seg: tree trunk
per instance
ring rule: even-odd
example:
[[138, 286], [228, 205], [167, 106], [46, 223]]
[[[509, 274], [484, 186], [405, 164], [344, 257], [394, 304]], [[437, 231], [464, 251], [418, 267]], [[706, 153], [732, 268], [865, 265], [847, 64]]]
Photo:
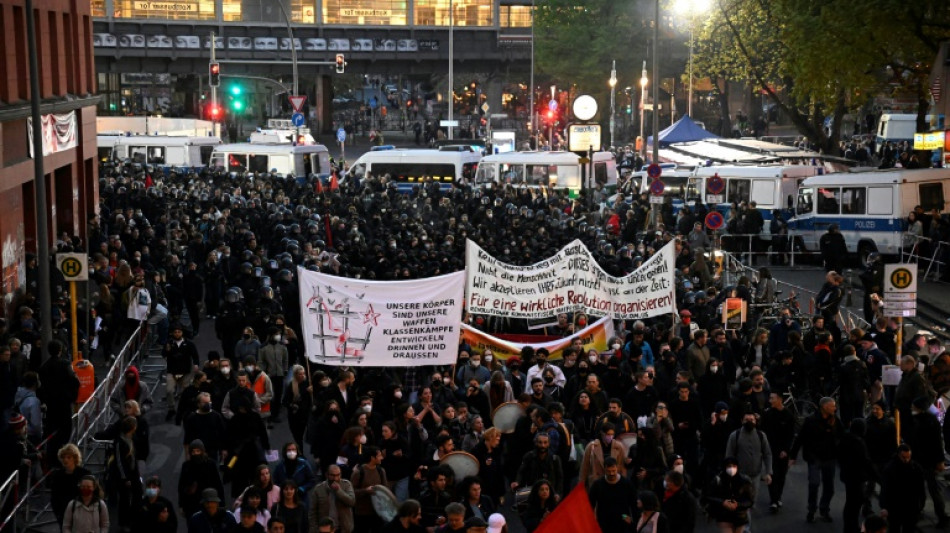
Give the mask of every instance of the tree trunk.
[[723, 137], [731, 137], [732, 133], [729, 100], [729, 81], [724, 78], [713, 79], [719, 99], [720, 115], [720, 125], [718, 134]]

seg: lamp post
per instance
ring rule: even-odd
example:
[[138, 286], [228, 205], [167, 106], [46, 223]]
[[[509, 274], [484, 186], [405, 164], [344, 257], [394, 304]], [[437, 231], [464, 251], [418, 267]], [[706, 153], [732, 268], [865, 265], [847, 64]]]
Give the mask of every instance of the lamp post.
[[610, 119], [609, 123], [610, 141], [612, 147], [615, 143], [615, 88], [617, 84], [616, 62], [615, 59], [612, 63], [612, 68], [609, 81], [610, 93]]
[[649, 79], [648, 81], [646, 66], [646, 61], [644, 59], [640, 81], [641, 88], [640, 109], [640, 132], [639, 136], [641, 141], [641, 154], [645, 159], [646, 142], [644, 135], [644, 123], [646, 99], [646, 89]]
[[688, 92], [688, 101], [687, 114], [692, 118], [693, 90], [693, 54], [694, 32], [694, 25], [697, 14], [701, 14], [709, 9], [709, 0], [679, 0], [675, 6], [675, 10], [688, 18], [689, 35], [688, 74], [688, 81], [689, 85]]
[[529, 111], [529, 119], [532, 129], [530, 133], [535, 138], [533, 148], [537, 150], [537, 134], [539, 126], [535, 109], [534, 65], [534, 26], [535, 4], [535, 0], [532, 0], [531, 19], [531, 69], [529, 87], [530, 98]]
[[454, 140], [454, 127], [450, 124], [453, 119], [454, 97], [454, 22], [453, 18], [454, 14], [454, 2], [451, 0], [449, 2], [449, 56], [448, 89], [449, 102], [448, 115], [449, 124], [448, 129], [448, 140]]
[[652, 130], [654, 140], [652, 150], [652, 163], [659, 163], [658, 147], [659, 147], [658, 135], [659, 129], [659, 115], [657, 107], [659, 100], [659, 77], [658, 54], [658, 43], [659, 33], [658, 29], [660, 20], [660, 4], [659, 0], [655, 0], [655, 16], [653, 28], [652, 56], [653, 62], [652, 66], [654, 83], [653, 87]]

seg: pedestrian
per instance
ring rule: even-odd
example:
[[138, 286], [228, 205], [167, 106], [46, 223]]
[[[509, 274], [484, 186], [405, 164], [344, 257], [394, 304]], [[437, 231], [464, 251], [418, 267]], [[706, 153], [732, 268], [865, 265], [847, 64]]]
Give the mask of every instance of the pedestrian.
[[[628, 478], [621, 476], [618, 461], [612, 456], [604, 459], [604, 470], [605, 474], [592, 484], [588, 494], [598, 523], [602, 531], [622, 531], [630, 528], [637, 518], [638, 496], [635, 486]], [[658, 504], [652, 510], [658, 510]]]
[[217, 464], [207, 455], [204, 443], [198, 438], [189, 443], [186, 460], [182, 464], [177, 487], [179, 502], [178, 508], [183, 516], [190, 517], [201, 510], [206, 489], [214, 489], [216, 494], [223, 494], [224, 490]]
[[866, 425], [863, 418], [854, 418], [850, 425], [850, 430], [841, 437], [838, 449], [838, 460], [840, 467], [840, 477], [845, 486], [845, 502], [843, 510], [844, 533], [856, 533], [860, 531], [860, 521], [859, 514], [865, 499], [865, 484], [873, 473], [872, 463], [864, 440]]
[[720, 532], [742, 533], [749, 522], [749, 511], [754, 504], [753, 497], [752, 480], [740, 473], [738, 461], [732, 457], [727, 457], [723, 463], [723, 469], [718, 475], [714, 477], [704, 494], [703, 498], [707, 512], [717, 524]]
[[759, 482], [763, 481], [769, 486], [772, 481], [772, 459], [771, 448], [765, 433], [758, 429], [758, 416], [753, 413], [748, 413], [743, 416], [742, 427], [731, 434], [727, 443], [726, 456], [735, 458], [739, 466], [739, 472], [750, 479], [752, 505], [749, 510], [749, 523], [751, 528], [751, 510], [755, 505], [758, 493]]
[[695, 529], [698, 503], [690, 491], [686, 489], [684, 474], [674, 470], [670, 470], [665, 477], [664, 491], [662, 497], [661, 509], [667, 520], [669, 527], [669, 533], [692, 533]]
[[770, 499], [770, 512], [775, 513], [779, 512], [783, 505], [782, 499], [789, 466], [789, 454], [795, 435], [796, 419], [785, 406], [784, 400], [779, 393], [773, 392], [769, 396], [770, 407], [762, 417], [761, 428], [768, 438], [772, 460], [772, 480], [768, 487]]
[[[353, 533], [354, 527], [353, 509], [356, 503], [355, 492], [350, 481], [342, 478], [341, 469], [336, 465], [330, 465], [326, 470], [326, 480], [316, 485], [311, 496], [308, 515], [310, 524], [320, 524], [323, 519], [330, 518], [339, 526], [339, 533]], [[421, 507], [416, 509], [421, 512]]]
[[80, 496], [79, 489], [81, 480], [92, 473], [82, 465], [82, 455], [78, 447], [71, 443], [62, 447], [58, 452], [57, 457], [61, 466], [50, 473], [49, 483], [50, 491], [50, 504], [58, 525], [62, 526], [66, 508], [69, 502]]
[[134, 441], [134, 437], [138, 424], [135, 416], [127, 416], [121, 420], [120, 433], [113, 442], [113, 453], [110, 459], [110, 475], [114, 482], [114, 490], [118, 504], [118, 521], [121, 532], [131, 531], [135, 518], [134, 507], [142, 497], [143, 490]]
[[670, 533], [668, 516], [661, 512], [657, 495], [651, 491], [640, 491], [637, 498], [637, 505], [639, 512], [639, 516], [635, 527], [637, 532], [648, 533]]
[[944, 453], [944, 446], [940, 424], [936, 416], [930, 410], [933, 403], [927, 395], [915, 399], [912, 404], [912, 431], [906, 441], [914, 452], [914, 460], [920, 465], [923, 472], [928, 491], [933, 503], [934, 511], [937, 517], [937, 529], [944, 529], [950, 522], [946, 512], [942, 487], [939, 483], [937, 476], [941, 476], [946, 468]]
[[880, 491], [881, 516], [888, 520], [890, 533], [916, 533], [918, 521], [926, 500], [925, 485], [925, 474], [920, 464], [912, 460], [912, 448], [905, 443], [899, 446], [896, 454], [884, 469]]
[[272, 475], [274, 484], [282, 486], [286, 480], [293, 480], [304, 504], [308, 503], [308, 495], [310, 491], [316, 484], [316, 477], [309, 461], [302, 455], [296, 442], [291, 441], [284, 444], [281, 452], [282, 458], [275, 467]]
[[[819, 248], [826, 272], [843, 272], [844, 262], [848, 254], [847, 246], [844, 237], [840, 232], [838, 224], [833, 223], [829, 225], [828, 230], [819, 238]], [[821, 202], [830, 201], [835, 201], [833, 200], [822, 199]], [[835, 210], [837, 213], [837, 206]]]
[[383, 459], [382, 451], [377, 446], [366, 446], [359, 464], [354, 467], [350, 480], [356, 497], [356, 504], [353, 510], [354, 522], [354, 530], [360, 532], [377, 533], [383, 524], [374, 509], [372, 499], [377, 486], [385, 486], [389, 483], [385, 470], [380, 466]]
[[546, 480], [539, 480], [532, 487], [523, 508], [520, 512], [521, 521], [527, 533], [533, 533], [550, 514], [556, 508], [559, 499], [550, 482]]
[[268, 531], [272, 530], [275, 520], [279, 521], [286, 533], [309, 533], [309, 510], [297, 485], [291, 478], [281, 484], [281, 499], [270, 508], [271, 518], [268, 524]]
[[286, 346], [281, 343], [281, 335], [278, 329], [272, 326], [268, 331], [268, 340], [259, 350], [261, 371], [271, 379], [273, 386], [273, 397], [271, 403], [271, 422], [279, 424], [282, 404], [282, 399], [289, 362], [289, 354]]
[[221, 504], [221, 500], [216, 490], [212, 488], [208, 488], [203, 490], [201, 494], [201, 503], [202, 509], [191, 516], [188, 520], [188, 533], [231, 533], [236, 525], [236, 521], [233, 515], [225, 510]]
[[[819, 408], [816, 413], [806, 418], [789, 454], [791, 466], [793, 465], [800, 449], [808, 468], [808, 496], [806, 521], [810, 523], [814, 521], [816, 511], [820, 511], [821, 518], [828, 523], [832, 521], [830, 513], [832, 499], [834, 495], [834, 478], [836, 467], [836, 454], [838, 442], [844, 432], [840, 421], [835, 414], [837, 406], [835, 400], [829, 397], [824, 397], [819, 402]], [[821, 501], [818, 500], [819, 486], [821, 490]]]
[[146, 480], [143, 499], [139, 503], [137, 511], [137, 523], [142, 525], [147, 533], [177, 533], [178, 523], [176, 508], [168, 499], [161, 495], [162, 482], [158, 476], [151, 476]]
[[198, 352], [194, 343], [184, 337], [184, 329], [181, 323], [176, 322], [171, 327], [171, 338], [162, 351], [162, 356], [166, 362], [166, 403], [167, 407], [166, 422], [175, 419], [176, 410], [182, 390], [191, 382], [193, 372], [198, 370], [199, 360]]
[[68, 503], [64, 511], [63, 533], [110, 533], [110, 520], [108, 508], [104, 501], [95, 476], [85, 475], [81, 479], [78, 486], [79, 495]]
[[605, 475], [605, 462], [607, 457], [613, 457], [617, 463], [621, 477], [626, 475], [624, 447], [619, 440], [615, 440], [616, 434], [615, 426], [609, 422], [605, 422], [600, 429], [600, 438], [594, 439], [586, 446], [580, 468], [580, 478], [589, 490], [592, 484]]

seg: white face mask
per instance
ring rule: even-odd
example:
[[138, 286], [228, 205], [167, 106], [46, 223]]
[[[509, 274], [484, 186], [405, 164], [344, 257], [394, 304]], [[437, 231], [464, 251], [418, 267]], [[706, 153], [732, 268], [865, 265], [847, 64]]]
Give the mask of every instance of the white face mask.
[[613, 350], [617, 350], [621, 348], [621, 346], [619, 343], [615, 343], [611, 346]]
[[224, 376], [228, 376], [230, 374], [231, 370], [232, 369], [228, 366], [229, 367], [222, 367], [221, 366], [220, 371]]
[[448, 386], [449, 385], [451, 384], [451, 378], [449, 377], [444, 377], [443, 380], [444, 385]]
[[677, 472], [682, 473], [684, 472], [684, 465], [674, 465], [673, 468], [673, 470]]
[[918, 372], [923, 373], [925, 369], [925, 364], [921, 362], [917, 364], [917, 368]]
[[366, 435], [362, 435], [360, 438], [360, 442], [361, 444], [365, 444], [367, 443], [367, 439]]
[[275, 342], [279, 342], [281, 339], [280, 335], [274, 335], [272, 338]]
[[480, 366], [480, 361], [475, 360], [471, 360], [470, 363], [472, 367], [476, 368]]
[[718, 372], [719, 368], [718, 366], [711, 366], [710, 369], [711, 373], [715, 374]]
[[253, 365], [247, 365], [245, 368], [245, 370], [249, 373], [253, 373], [255, 369], [255, 366]]
[[737, 473], [738, 468], [733, 466], [731, 467], [726, 468], [726, 472], [730, 477], [734, 477]]
[[369, 413], [373, 412], [372, 411], [372, 405], [364, 405], [363, 408], [364, 412]]
[[589, 360], [592, 364], [596, 364], [598, 361], [598, 357], [595, 355], [591, 355], [590, 357], [589, 355]]
[[289, 451], [287, 452], [286, 453], [286, 457], [287, 459], [292, 461], [296, 459], [297, 457], [297, 452], [295, 451]]
[[724, 415], [720, 415], [720, 418], [719, 416], [721, 422], [726, 422], [728, 417], [728, 414], [722, 414]]
[[663, 482], [663, 487], [665, 490], [668, 489], [668, 483], [666, 479], [664, 479]]
[[325, 388], [330, 386], [330, 381], [329, 379], [325, 379], [320, 381], [320, 386]]
[[489, 354], [486, 354], [484, 357], [486, 363], [490, 363], [492, 360], [493, 356]]
[[401, 390], [398, 390], [394, 392], [394, 397], [397, 399], [401, 399], [403, 395]]

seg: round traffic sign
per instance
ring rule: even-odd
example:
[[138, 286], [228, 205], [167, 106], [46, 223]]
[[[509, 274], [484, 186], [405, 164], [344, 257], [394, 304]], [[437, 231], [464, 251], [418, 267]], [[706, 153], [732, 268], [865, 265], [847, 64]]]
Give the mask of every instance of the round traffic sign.
[[345, 142], [346, 138], [346, 133], [345, 129], [341, 127], [341, 128], [338, 129], [336, 133], [336, 137], [338, 142]]
[[301, 113], [297, 112], [292, 114], [291, 121], [294, 126], [299, 127], [303, 126], [305, 123], [305, 116]]
[[548, 108], [552, 111], [556, 111], [558, 109], [558, 105], [557, 100], [553, 99], [551, 99], [548, 104]]
[[711, 211], [706, 215], [705, 220], [705, 224], [709, 229], [714, 230], [718, 230], [723, 226], [724, 222], [724, 218], [722, 214], [717, 211]]
[[706, 186], [708, 194], [717, 195], [722, 193], [725, 187], [724, 181], [718, 174], [714, 174], [714, 175], [707, 179]]
[[650, 185], [650, 191], [652, 195], [658, 196], [662, 195], [665, 189], [665, 185], [660, 179], [655, 179]]
[[655, 163], [651, 163], [647, 169], [647, 175], [651, 178], [656, 179], [660, 177], [662, 173], [662, 169], [659, 164]]
[[78, 276], [82, 273], [82, 263], [77, 259], [72, 257], [68, 257], [63, 260], [60, 266], [60, 270], [66, 278], [74, 278]]
[[893, 287], [899, 290], [905, 289], [911, 286], [913, 282], [914, 276], [913, 272], [909, 268], [901, 267], [896, 269], [891, 273], [890, 282]]

